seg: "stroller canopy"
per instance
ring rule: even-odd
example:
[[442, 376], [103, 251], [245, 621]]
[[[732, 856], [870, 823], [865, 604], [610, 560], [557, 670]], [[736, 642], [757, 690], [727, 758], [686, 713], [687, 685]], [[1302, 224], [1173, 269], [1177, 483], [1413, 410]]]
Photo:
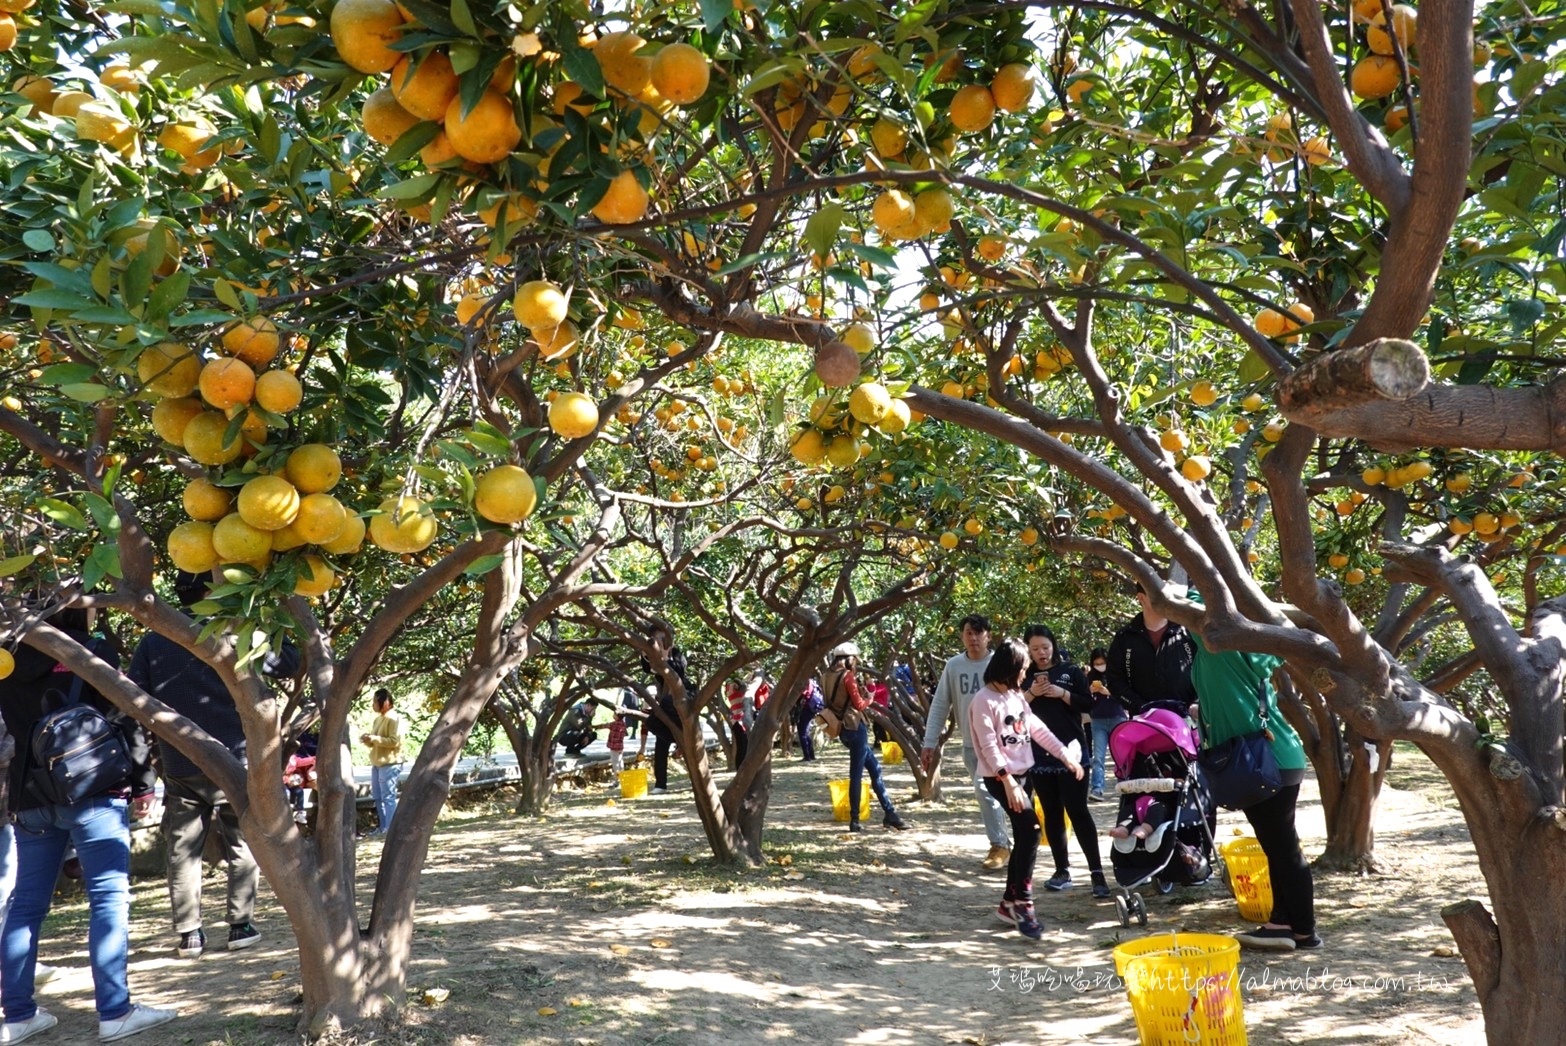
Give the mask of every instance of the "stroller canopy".
[[1194, 734], [1186, 720], [1174, 711], [1158, 708], [1118, 724], [1111, 731], [1107, 744], [1118, 775], [1124, 779], [1133, 775], [1132, 765], [1137, 755], [1148, 755], [1179, 750], [1188, 759], [1195, 758], [1198, 745]]

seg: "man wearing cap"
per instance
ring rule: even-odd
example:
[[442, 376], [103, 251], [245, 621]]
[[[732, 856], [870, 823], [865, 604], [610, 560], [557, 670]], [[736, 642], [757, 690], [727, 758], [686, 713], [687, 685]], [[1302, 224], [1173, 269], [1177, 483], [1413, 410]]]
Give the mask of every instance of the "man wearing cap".
[[990, 660], [988, 618], [971, 613], [960, 621], [960, 629], [964, 650], [946, 662], [928, 712], [920, 761], [926, 774], [932, 773], [941, 734], [955, 705], [957, 729], [963, 741], [962, 756], [978, 797], [980, 813], [991, 848], [982, 863], [984, 868], [994, 870], [1007, 867], [1011, 852], [1008, 819], [998, 800], [990, 794], [977, 773], [977, 755], [965, 732], [970, 702], [984, 685], [983, 676]]
[[850, 832], [860, 832], [860, 797], [864, 772], [868, 769], [871, 786], [884, 812], [883, 825], [898, 830], [906, 827], [885, 789], [878, 759], [869, 742], [869, 726], [866, 711], [870, 703], [857, 683], [856, 673], [860, 652], [856, 644], [845, 642], [834, 648], [828, 656], [828, 667], [821, 677], [825, 707], [838, 715], [842, 725], [839, 737], [850, 754], [849, 792]]

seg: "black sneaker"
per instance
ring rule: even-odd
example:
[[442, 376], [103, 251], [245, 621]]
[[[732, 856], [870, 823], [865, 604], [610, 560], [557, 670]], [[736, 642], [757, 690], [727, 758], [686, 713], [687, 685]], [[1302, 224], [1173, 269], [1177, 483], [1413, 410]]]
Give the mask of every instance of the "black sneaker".
[[1103, 872], [1099, 871], [1091, 873], [1092, 891], [1092, 896], [1097, 899], [1107, 899], [1112, 895]]
[[1296, 947], [1296, 940], [1290, 928], [1272, 928], [1261, 926], [1252, 930], [1234, 934], [1235, 939], [1245, 948], [1265, 951], [1292, 952]]
[[1309, 936], [1302, 937], [1295, 935], [1294, 942], [1296, 950], [1309, 950], [1322, 948], [1323, 943], [1322, 938], [1317, 934], [1313, 932]]
[[1063, 891], [1072, 888], [1074, 884], [1069, 872], [1058, 872], [1045, 882], [1045, 888], [1052, 891]]
[[852, 833], [860, 833], [864, 830], [860, 822], [856, 821], [852, 821], [849, 826], [848, 831]]
[[203, 930], [198, 929], [181, 934], [176, 950], [177, 957], [191, 959], [197, 958], [204, 952], [205, 938]]
[[895, 811], [888, 811], [883, 818], [883, 826], [898, 830], [902, 830], [906, 828], [906, 824]]
[[233, 951], [245, 949], [259, 943], [261, 936], [257, 928], [249, 922], [242, 924], [231, 925], [227, 940], [227, 950]]

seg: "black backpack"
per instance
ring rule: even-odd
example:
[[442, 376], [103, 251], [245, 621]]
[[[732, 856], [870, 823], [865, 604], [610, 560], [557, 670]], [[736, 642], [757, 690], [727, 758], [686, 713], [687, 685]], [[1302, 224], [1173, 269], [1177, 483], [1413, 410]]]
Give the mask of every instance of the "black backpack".
[[123, 734], [100, 710], [78, 702], [83, 683], [80, 677], [73, 679], [68, 695], [54, 689], [44, 693], [45, 706], [57, 697], [64, 706], [46, 714], [33, 725], [24, 780], [27, 790], [41, 802], [54, 805], [69, 805], [127, 785], [133, 770]]

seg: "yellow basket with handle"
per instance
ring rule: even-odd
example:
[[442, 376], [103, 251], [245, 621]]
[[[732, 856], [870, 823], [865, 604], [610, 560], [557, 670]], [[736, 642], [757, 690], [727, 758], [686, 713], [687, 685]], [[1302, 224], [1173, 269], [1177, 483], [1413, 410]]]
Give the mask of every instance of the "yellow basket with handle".
[[1224, 861], [1229, 884], [1242, 917], [1248, 921], [1264, 923], [1271, 919], [1273, 902], [1268, 863], [1258, 841], [1252, 837], [1242, 837], [1220, 844], [1219, 851]]
[[[849, 793], [849, 781], [845, 779], [829, 780], [829, 789], [833, 808], [834, 820], [841, 822], [850, 822]], [[871, 806], [871, 791], [868, 781], [861, 780], [861, 787], [859, 817], [859, 821], [869, 821]]]
[[1194, 933], [1169, 933], [1143, 938], [1116, 946], [1113, 955], [1117, 974], [1124, 981], [1142, 1046], [1247, 1046], [1238, 970], [1240, 945], [1232, 936]]
[[646, 797], [648, 790], [648, 770], [644, 768], [632, 768], [620, 772], [618, 776], [622, 797], [626, 799], [632, 799]]
[[899, 743], [892, 741], [881, 742], [881, 760], [883, 764], [891, 765], [903, 763], [903, 753]]

